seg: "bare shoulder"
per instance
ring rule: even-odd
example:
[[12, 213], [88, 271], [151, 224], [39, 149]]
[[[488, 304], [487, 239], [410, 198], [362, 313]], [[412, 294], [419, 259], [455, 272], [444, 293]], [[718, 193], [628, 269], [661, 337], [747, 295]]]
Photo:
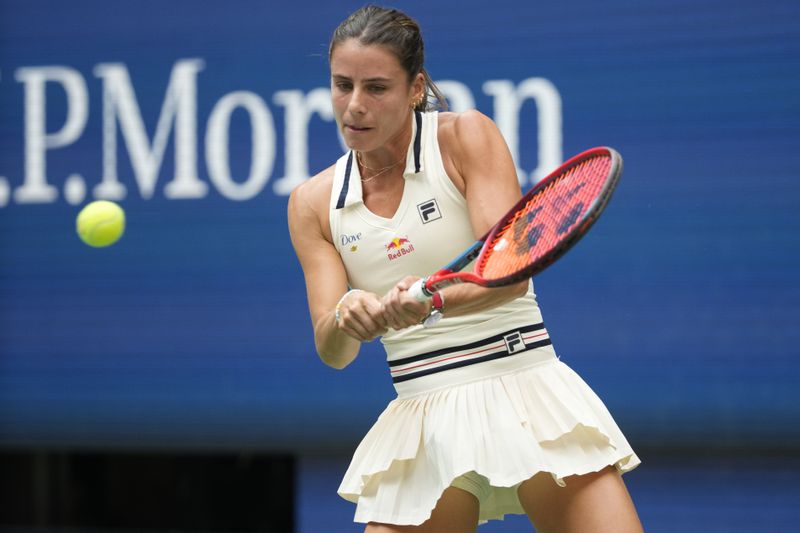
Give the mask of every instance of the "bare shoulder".
[[439, 125], [438, 140], [444, 156], [456, 161], [466, 156], [474, 156], [484, 152], [502, 138], [496, 125], [489, 117], [475, 109], [459, 113], [445, 112], [439, 114]]
[[521, 195], [515, 167], [511, 154], [499, 129], [490, 118], [476, 110], [460, 113], [446, 113], [441, 117], [439, 139], [440, 148], [445, 169], [453, 182], [465, 196], [474, 233], [478, 235], [483, 233], [504, 214], [507, 209], [516, 202]]
[[300, 201], [315, 207], [327, 206], [330, 198], [335, 167], [335, 165], [332, 165], [295, 188], [290, 195], [290, 202], [296, 202]]
[[473, 109], [459, 113], [449, 112], [439, 113], [439, 132], [440, 140], [443, 139], [450, 141], [469, 140], [469, 137], [477, 135], [486, 135], [497, 131], [497, 127], [489, 117], [477, 110]]
[[508, 158], [508, 150], [500, 131], [491, 119], [477, 110], [469, 110], [461, 113], [440, 113], [439, 120], [438, 140], [445, 169], [453, 182], [463, 194], [466, 189], [466, 183], [470, 180], [470, 176], [476, 173], [491, 174], [480, 169], [486, 165], [492, 166]]
[[493, 125], [493, 121], [483, 113], [476, 109], [471, 109], [461, 112], [439, 112], [439, 127], [453, 127], [457, 126], [461, 127], [468, 126], [478, 127], [482, 125], [487, 126]]
[[290, 195], [288, 206], [289, 231], [312, 229], [308, 226], [316, 222], [315, 226], [326, 236], [330, 235], [328, 215], [335, 165], [332, 165], [295, 188]]

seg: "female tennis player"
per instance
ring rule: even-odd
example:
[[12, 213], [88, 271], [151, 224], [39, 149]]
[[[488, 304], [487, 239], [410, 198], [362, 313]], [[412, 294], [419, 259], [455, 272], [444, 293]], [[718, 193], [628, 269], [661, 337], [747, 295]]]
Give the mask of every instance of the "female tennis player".
[[640, 462], [601, 401], [575, 373], [556, 357], [529, 280], [511, 286], [491, 289], [469, 284], [453, 285], [435, 294], [430, 302], [419, 302], [406, 292], [414, 281], [444, 265], [493, 225], [521, 196], [514, 163], [494, 122], [474, 110], [460, 114], [431, 111], [444, 100], [423, 67], [423, 43], [417, 22], [398, 11], [369, 5], [352, 14], [335, 30], [330, 46], [331, 91], [337, 125], [349, 151], [330, 167], [297, 188], [290, 197], [288, 211], [290, 234], [305, 276], [316, 347], [324, 363], [342, 369], [354, 360], [362, 343], [381, 337], [397, 394], [358, 447], [338, 493], [357, 504], [355, 522], [367, 523], [365, 532], [473, 532], [480, 522], [525, 513], [539, 532], [638, 532], [642, 526], [620, 475]]

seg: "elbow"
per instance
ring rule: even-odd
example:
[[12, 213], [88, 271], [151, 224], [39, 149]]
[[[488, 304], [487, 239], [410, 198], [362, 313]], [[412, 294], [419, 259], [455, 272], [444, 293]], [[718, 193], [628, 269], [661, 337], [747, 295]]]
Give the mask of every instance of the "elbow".
[[314, 336], [315, 340], [315, 347], [320, 360], [329, 367], [339, 370], [343, 369], [349, 365], [357, 356], [360, 348], [360, 343], [355, 339], [348, 337], [342, 333], [321, 327], [316, 327]]
[[318, 356], [323, 363], [328, 366], [337, 370], [341, 370], [348, 366], [355, 358], [358, 354], [358, 350], [353, 351], [346, 348], [342, 349], [341, 347], [337, 348], [336, 347], [317, 344], [316, 348]]
[[326, 365], [332, 368], [337, 370], [341, 370], [347, 367], [351, 361], [334, 355], [327, 354], [318, 350], [318, 355], [321, 361]]
[[495, 302], [498, 306], [515, 300], [524, 297], [528, 292], [530, 284], [530, 281], [527, 277], [525, 280], [508, 285], [499, 289], [500, 292], [496, 293], [501, 297]]
[[513, 297], [514, 299], [522, 297], [526, 295], [529, 289], [530, 285], [530, 280], [531, 279], [527, 278], [511, 286], [513, 293]]

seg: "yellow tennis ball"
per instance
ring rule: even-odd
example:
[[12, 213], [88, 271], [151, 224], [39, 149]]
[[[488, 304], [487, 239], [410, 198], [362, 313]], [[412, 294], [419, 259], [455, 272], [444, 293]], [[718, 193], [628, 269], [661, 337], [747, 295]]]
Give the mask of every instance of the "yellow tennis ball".
[[114, 243], [123, 235], [125, 228], [125, 213], [119, 205], [111, 201], [99, 200], [90, 203], [83, 208], [77, 216], [76, 225], [77, 233], [85, 243], [93, 247], [105, 247]]

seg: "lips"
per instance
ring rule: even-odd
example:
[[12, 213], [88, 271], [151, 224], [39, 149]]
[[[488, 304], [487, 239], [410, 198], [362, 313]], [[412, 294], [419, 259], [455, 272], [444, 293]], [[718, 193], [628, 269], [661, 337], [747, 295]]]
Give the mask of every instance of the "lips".
[[348, 124], [344, 126], [349, 130], [358, 133], [368, 131], [372, 128], [366, 127], [361, 127], [353, 125]]

